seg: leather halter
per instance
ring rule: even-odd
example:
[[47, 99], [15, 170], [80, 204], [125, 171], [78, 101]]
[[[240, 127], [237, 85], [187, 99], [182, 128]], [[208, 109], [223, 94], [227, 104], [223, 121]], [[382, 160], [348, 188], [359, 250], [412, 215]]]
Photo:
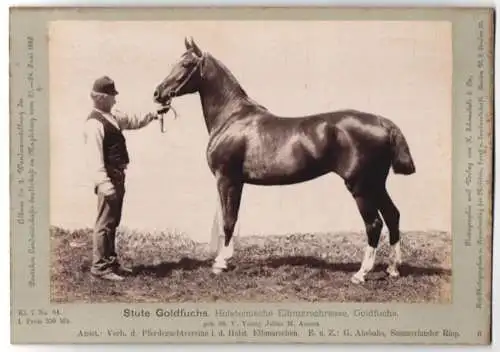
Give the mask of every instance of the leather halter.
[[177, 87], [177, 88], [168, 93], [168, 98], [169, 100], [174, 97], [176, 97], [178, 93], [190, 80], [196, 71], [200, 68], [200, 76], [202, 76], [201, 67], [202, 64], [205, 58], [205, 54], [203, 53], [201, 58], [199, 59], [197, 63], [193, 69], [189, 74]]
[[172, 98], [177, 96], [178, 92], [188, 83], [196, 71], [200, 68], [200, 76], [202, 76], [201, 66], [205, 57], [205, 53], [203, 53], [201, 58], [199, 59], [197, 63], [193, 69], [185, 79], [178, 85], [176, 89], [173, 90], [168, 93], [168, 103], [164, 105], [164, 108], [160, 110], [160, 128], [162, 133], [165, 133], [164, 126], [164, 117], [163, 119], [164, 114], [168, 112], [168, 110], [173, 110], [175, 119], [177, 117], [177, 113], [173, 107], [171, 106], [171, 102]]

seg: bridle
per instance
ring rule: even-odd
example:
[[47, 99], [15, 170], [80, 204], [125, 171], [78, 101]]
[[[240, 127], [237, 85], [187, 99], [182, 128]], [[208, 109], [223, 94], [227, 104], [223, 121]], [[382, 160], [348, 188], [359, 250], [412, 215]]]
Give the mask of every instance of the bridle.
[[173, 98], [177, 96], [178, 92], [189, 82], [192, 77], [197, 71], [199, 68], [200, 70], [200, 77], [202, 77], [203, 73], [201, 69], [202, 68], [202, 64], [205, 58], [205, 54], [204, 52], [193, 69], [185, 79], [178, 85], [176, 89], [173, 90], [168, 93], [168, 99], [169, 101]]
[[200, 78], [203, 74], [202, 69], [202, 64], [205, 58], [205, 54], [204, 52], [193, 69], [189, 74], [177, 87], [177, 88], [169, 92], [167, 96], [167, 104], [165, 104], [163, 108], [159, 111], [160, 117], [161, 132], [165, 134], [164, 125], [164, 114], [168, 112], [169, 110], [173, 110], [175, 119], [177, 117], [177, 113], [171, 105], [172, 98], [177, 97], [178, 93], [190, 80], [195, 73], [200, 69]]

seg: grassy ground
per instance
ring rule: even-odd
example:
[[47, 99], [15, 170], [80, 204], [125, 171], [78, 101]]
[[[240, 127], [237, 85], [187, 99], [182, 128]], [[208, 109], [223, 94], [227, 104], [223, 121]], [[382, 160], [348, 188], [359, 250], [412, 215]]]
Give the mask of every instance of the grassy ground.
[[209, 251], [208, 244], [194, 242], [184, 235], [175, 233], [142, 233], [130, 230], [121, 230], [117, 236], [118, 251], [126, 264], [134, 267], [134, 273], [121, 283], [105, 282], [90, 276], [92, 238], [90, 229], [70, 231], [55, 227], [51, 231], [52, 256], [51, 261], [51, 299], [56, 302], [210, 302], [218, 301], [245, 302], [295, 301], [324, 302], [449, 302], [451, 298], [451, 234], [442, 232], [414, 232], [402, 234], [403, 264], [400, 268], [401, 278], [388, 278], [384, 271], [388, 258], [387, 236], [383, 234], [377, 256], [376, 267], [367, 277], [367, 281], [360, 285], [351, 284], [350, 278], [359, 268], [365, 242], [364, 235], [357, 233], [319, 234], [296, 234], [284, 236], [246, 237], [238, 238], [234, 256], [230, 263], [230, 270], [217, 277], [211, 273], [212, 256]]

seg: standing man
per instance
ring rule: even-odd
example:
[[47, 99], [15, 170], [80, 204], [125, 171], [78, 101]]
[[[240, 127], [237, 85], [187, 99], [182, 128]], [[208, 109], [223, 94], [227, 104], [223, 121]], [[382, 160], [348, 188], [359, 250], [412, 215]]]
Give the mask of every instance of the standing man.
[[94, 107], [86, 120], [84, 136], [87, 164], [92, 175], [94, 190], [98, 200], [97, 209], [97, 216], [93, 236], [93, 259], [90, 272], [95, 276], [104, 279], [115, 281], [123, 280], [122, 273], [132, 273], [131, 269], [125, 267], [119, 262], [115, 245], [116, 230], [120, 223], [125, 189], [125, 172], [129, 159], [126, 143], [122, 130], [139, 129], [146, 126], [152, 121], [158, 118], [157, 113], [148, 113], [141, 117], [128, 115], [118, 112], [110, 112], [116, 102], [115, 98], [118, 93], [113, 80], [106, 75], [97, 79], [94, 83], [91, 95]]

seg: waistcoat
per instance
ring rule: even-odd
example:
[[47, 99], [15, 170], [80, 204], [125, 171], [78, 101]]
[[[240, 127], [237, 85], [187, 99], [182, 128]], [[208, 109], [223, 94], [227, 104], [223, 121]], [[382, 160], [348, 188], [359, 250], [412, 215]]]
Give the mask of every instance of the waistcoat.
[[103, 124], [104, 131], [103, 146], [103, 155], [106, 168], [121, 168], [125, 166], [129, 163], [129, 157], [125, 138], [120, 129], [117, 128], [105, 118], [102, 114], [97, 111], [93, 110], [87, 119], [95, 119], [99, 121]]

